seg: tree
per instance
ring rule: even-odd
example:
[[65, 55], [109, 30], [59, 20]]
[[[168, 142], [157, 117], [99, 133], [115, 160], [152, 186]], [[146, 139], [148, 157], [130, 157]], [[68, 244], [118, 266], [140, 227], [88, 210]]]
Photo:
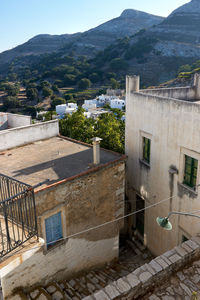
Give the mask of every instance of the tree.
[[26, 94], [27, 98], [31, 101], [37, 100], [38, 98], [38, 90], [36, 88], [32, 88], [30, 87], [29, 89], [29, 86], [26, 90]]
[[65, 119], [60, 120], [59, 125], [60, 123], [60, 133], [65, 136], [71, 137], [71, 138], [75, 139], [89, 143], [91, 143], [91, 139], [95, 136], [95, 133], [94, 128], [95, 122], [92, 118], [88, 119], [84, 116], [84, 109], [80, 107], [79, 106], [78, 110], [71, 115], [67, 115]]
[[102, 138], [101, 145], [102, 147], [118, 152], [123, 153], [124, 151], [124, 144], [125, 126], [122, 121], [117, 120], [114, 114], [105, 113], [100, 116], [98, 120], [96, 125], [97, 127], [96, 136]]
[[101, 115], [96, 121], [91, 118], [87, 119], [84, 115], [84, 110], [79, 107], [77, 111], [71, 114], [73, 115], [68, 115], [63, 119], [59, 121], [60, 128], [60, 132], [62, 135], [70, 137], [84, 142], [91, 143], [91, 139], [95, 136], [97, 136], [103, 139], [101, 143], [102, 147], [115, 151], [122, 153], [124, 153], [125, 128], [125, 123], [114, 114], [112, 113], [106, 113]]
[[127, 62], [124, 60], [120, 58], [115, 58], [111, 61], [110, 66], [112, 70], [117, 72], [126, 70], [128, 66]]
[[190, 72], [192, 69], [192, 67], [188, 64], [184, 65], [183, 65], [179, 67], [178, 72], [178, 73], [183, 72]]
[[3, 100], [3, 105], [5, 109], [7, 109], [16, 108], [20, 106], [19, 102], [17, 98], [13, 96], [7, 96], [9, 97], [5, 97]]
[[66, 104], [66, 100], [60, 97], [58, 97], [54, 99], [53, 100], [51, 104], [51, 108], [54, 109], [55, 109], [55, 108], [57, 105]]
[[109, 104], [107, 103], [105, 104], [104, 104], [103, 108], [107, 110], [110, 110], [111, 108]]
[[90, 79], [92, 83], [97, 83], [99, 80], [100, 79], [98, 74], [97, 73], [93, 73], [89, 76], [89, 80]]
[[49, 121], [53, 119], [53, 115], [57, 115], [55, 111], [49, 111], [43, 116], [45, 117], [45, 121]]
[[79, 89], [83, 90], [89, 88], [91, 85], [91, 81], [89, 79], [85, 78], [84, 78], [80, 80], [78, 84]]
[[9, 73], [8, 76], [9, 80], [12, 81], [17, 81], [17, 74], [15, 73]]
[[76, 76], [71, 74], [68, 74], [64, 76], [64, 82], [67, 87], [67, 85], [71, 85], [75, 84], [75, 80]]
[[116, 78], [117, 77], [116, 73], [112, 72], [108, 72], [107, 74], [106, 72], [106, 78], [110, 80], [112, 78]]
[[42, 93], [45, 98], [48, 97], [52, 96], [53, 95], [53, 91], [49, 88], [45, 86], [44, 88], [43, 86]]
[[67, 101], [73, 101], [74, 99], [73, 95], [71, 94], [66, 93], [65, 92], [64, 97]]
[[40, 88], [43, 89], [45, 87], [46, 87], [50, 88], [51, 86], [51, 85], [48, 81], [44, 80], [46, 81], [42, 81], [40, 84]]
[[53, 91], [58, 93], [59, 91], [58, 87], [55, 83], [54, 85], [53, 83], [52, 88]]
[[62, 80], [55, 80], [54, 85], [58, 86], [58, 88], [64, 87], [64, 84]]
[[24, 112], [29, 114], [30, 115], [34, 118], [36, 117], [36, 108], [33, 106], [27, 106], [24, 108]]
[[119, 82], [115, 79], [113, 78], [111, 78], [110, 81], [112, 89], [118, 89], [120, 86]]
[[17, 96], [18, 92], [19, 94], [20, 89], [20, 85], [18, 84], [7, 84], [5, 87], [5, 91], [6, 91], [8, 96]]

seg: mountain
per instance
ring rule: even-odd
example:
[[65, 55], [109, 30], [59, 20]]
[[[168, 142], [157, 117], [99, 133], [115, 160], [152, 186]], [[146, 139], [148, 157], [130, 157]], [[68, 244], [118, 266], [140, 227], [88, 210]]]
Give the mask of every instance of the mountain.
[[97, 52], [97, 51], [102, 50], [116, 39], [126, 36], [132, 35], [144, 28], [148, 28], [163, 21], [165, 18], [157, 16], [131, 9], [128, 9], [123, 12], [120, 17], [116, 18], [88, 31], [82, 33], [58, 35], [54, 35], [42, 34], [34, 37], [25, 43], [10, 50], [0, 53], [0, 66], [6, 63], [10, 62], [17, 57], [28, 56], [35, 56], [40, 55], [46, 53], [50, 53], [58, 51], [64, 47], [67, 52], [73, 51], [80, 55], [88, 55], [90, 56]]
[[[200, 45], [200, 0], [192, 0], [192, 1], [180, 7], [175, 10], [162, 22], [153, 28], [151, 28], [148, 32], [158, 38], [161, 42], [157, 46], [157, 50], [161, 51], [163, 55], [170, 56], [182, 56], [189, 57], [199, 55]], [[167, 46], [167, 49], [163, 49]]]
[[[76, 71], [69, 69], [68, 74], [74, 76], [72, 81], [76, 84], [78, 80], [85, 77], [92, 78], [94, 83], [107, 84], [106, 78], [112, 75], [122, 82], [126, 74], [140, 74], [143, 86], [156, 85], [175, 77], [181, 65], [191, 64], [200, 59], [200, 0], [193, 0], [188, 3], [176, 9], [165, 19], [134, 10], [125, 10], [120, 17], [116, 18], [86, 32], [69, 35], [56, 36], [42, 35], [36, 37], [24, 44], [9, 51], [0, 54], [0, 73], [3, 68], [3, 64], [6, 60], [11, 62], [13, 58], [19, 57], [12, 65], [12, 72], [18, 72], [17, 68], [29, 66], [32, 75], [38, 74], [43, 78], [53, 81], [59, 79], [65, 84], [70, 81], [68, 77], [65, 81], [66, 69], [62, 64], [69, 65], [69, 58], [64, 58], [68, 55], [74, 59], [79, 55], [87, 55], [87, 61], [78, 63]], [[37, 54], [50, 53], [46, 60]], [[63, 69], [62, 76], [57, 78]]]
[[[105, 57], [110, 57], [112, 53], [117, 52], [117, 57], [124, 59], [128, 62], [128, 68], [125, 73], [136, 74], [140, 74], [143, 80], [144, 85], [155, 85], [174, 77], [180, 66], [184, 64], [190, 64], [199, 59], [200, 59], [200, 0], [193, 0], [188, 3], [176, 9], [164, 20], [160, 23], [149, 28], [145, 31], [140, 32], [134, 36], [130, 38], [129, 42], [123, 50], [119, 54], [119, 44], [113, 45], [112, 49], [103, 51], [107, 55], [101, 60], [106, 62], [103, 67], [104, 69], [107, 62]], [[98, 57], [96, 59], [98, 63]]]

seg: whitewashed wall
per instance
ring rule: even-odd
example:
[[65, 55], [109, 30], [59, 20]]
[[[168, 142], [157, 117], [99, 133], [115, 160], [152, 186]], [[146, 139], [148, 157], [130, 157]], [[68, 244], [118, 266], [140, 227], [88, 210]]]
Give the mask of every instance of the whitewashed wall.
[[[188, 155], [198, 159], [198, 173], [197, 184], [200, 184], [200, 105], [187, 101], [183, 101], [160, 96], [127, 91], [126, 122], [126, 154], [128, 155], [127, 170], [127, 183], [130, 199], [135, 199], [136, 192], [145, 199], [145, 207], [173, 196], [172, 201], [169, 200], [153, 208], [146, 210], [145, 215], [145, 236], [147, 245], [155, 255], [159, 255], [179, 244], [183, 235], [189, 238], [200, 232], [200, 223], [198, 219], [184, 216], [172, 216], [171, 221], [173, 225], [173, 230], [165, 232], [156, 224], [156, 216], [166, 217], [170, 210], [183, 211], [189, 212], [200, 209], [200, 188], [197, 188], [196, 193], [183, 185], [184, 161], [184, 154]], [[151, 140], [151, 154], [149, 167], [141, 162], [142, 149], [141, 144], [142, 137], [147, 135]], [[169, 168], [176, 168], [179, 174], [170, 175]]]
[[30, 125], [6, 130], [0, 131], [0, 151], [12, 148], [26, 144], [39, 140], [46, 139], [55, 136], [59, 134], [59, 127], [58, 120], [52, 120], [54, 121], [49, 121], [47, 122]]

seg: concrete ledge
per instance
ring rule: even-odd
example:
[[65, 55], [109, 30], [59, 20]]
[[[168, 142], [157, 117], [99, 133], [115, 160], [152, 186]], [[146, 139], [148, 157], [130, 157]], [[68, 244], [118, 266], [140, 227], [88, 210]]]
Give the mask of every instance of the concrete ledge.
[[1, 151], [17, 147], [23, 145], [24, 145], [40, 140], [42, 140], [50, 138], [59, 134], [59, 127], [58, 120], [55, 120], [51, 121], [25, 126], [0, 131], [0, 151]]

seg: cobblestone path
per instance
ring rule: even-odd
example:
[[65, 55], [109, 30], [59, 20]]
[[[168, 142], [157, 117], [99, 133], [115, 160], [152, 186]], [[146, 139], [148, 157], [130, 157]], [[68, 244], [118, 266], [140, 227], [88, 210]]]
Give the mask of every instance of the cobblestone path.
[[35, 289], [27, 295], [27, 299], [36, 300], [65, 300], [79, 300], [103, 288], [111, 282], [116, 280], [128, 274], [144, 264], [149, 262], [152, 258], [149, 252], [140, 245], [128, 244], [130, 245], [125, 248], [121, 249], [120, 257], [119, 261], [107, 266], [102, 269], [97, 269], [88, 273], [83, 274], [80, 276], [70, 280], [64, 280], [60, 282], [53, 282], [48, 285], [44, 287], [39, 287]]
[[[187, 268], [185, 268], [181, 271], [178, 272], [173, 276], [162, 286], [157, 287], [154, 291], [153, 294], [149, 294], [144, 297], [144, 300], [197, 300], [195, 299], [200, 300], [200, 261], [196, 261], [191, 266]], [[193, 292], [197, 292], [192, 295]]]

